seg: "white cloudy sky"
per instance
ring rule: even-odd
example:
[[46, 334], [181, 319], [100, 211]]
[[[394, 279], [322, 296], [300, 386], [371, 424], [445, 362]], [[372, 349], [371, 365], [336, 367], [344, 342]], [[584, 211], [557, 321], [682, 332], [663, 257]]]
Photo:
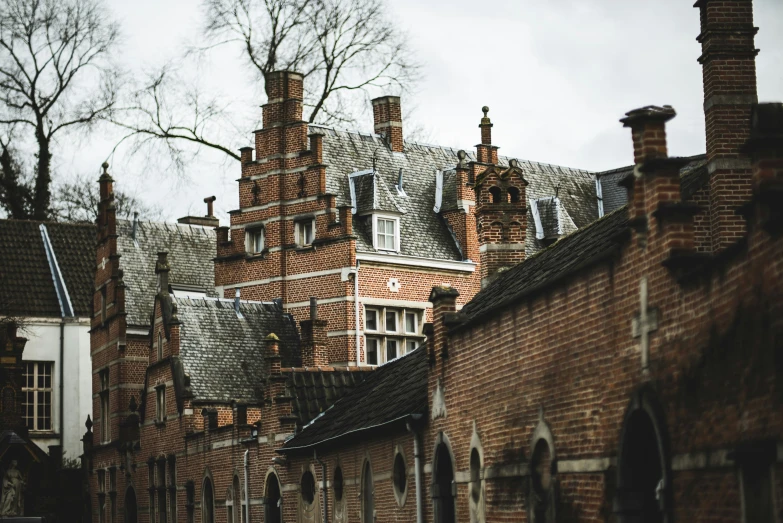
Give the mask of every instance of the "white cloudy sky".
[[[478, 125], [482, 105], [489, 105], [493, 126], [493, 140], [505, 155], [592, 170], [603, 170], [631, 163], [630, 133], [617, 122], [626, 111], [648, 104], [671, 104], [680, 115], [669, 126], [670, 155], [689, 155], [704, 152], [701, 69], [696, 60], [701, 51], [695, 39], [699, 31], [698, 10], [692, 7], [693, 0], [484, 0], [393, 0], [388, 7], [399, 25], [410, 34], [410, 42], [424, 68], [424, 78], [416, 93], [403, 99], [403, 110], [415, 106], [414, 119], [427, 130], [428, 142], [468, 149], [479, 141]], [[163, 163], [156, 167], [124, 154], [122, 147], [112, 159], [111, 172], [121, 186], [162, 207], [164, 218], [173, 219], [188, 213], [203, 214], [202, 197], [215, 193], [220, 216], [237, 205], [235, 180], [239, 175], [238, 165], [213, 154], [201, 154], [183, 178], [170, 175]], [[108, 0], [113, 14], [121, 21], [124, 40], [122, 61], [131, 72], [176, 58], [182, 46], [198, 37], [201, 20], [198, 0]], [[779, 0], [756, 0], [755, 23], [761, 28], [756, 38], [759, 97], [761, 101], [783, 100], [783, 2]], [[226, 99], [260, 120], [260, 104], [265, 103], [238, 53], [226, 50], [202, 74]], [[118, 138], [105, 129], [102, 134], [61, 149], [60, 172], [96, 173]], [[251, 145], [253, 126], [248, 126], [245, 145]], [[371, 130], [370, 117], [361, 130]]]

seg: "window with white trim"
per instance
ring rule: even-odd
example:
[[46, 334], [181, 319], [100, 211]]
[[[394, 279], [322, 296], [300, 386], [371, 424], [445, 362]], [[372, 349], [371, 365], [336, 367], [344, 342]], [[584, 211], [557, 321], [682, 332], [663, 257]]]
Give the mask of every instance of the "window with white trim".
[[25, 367], [22, 390], [24, 394], [23, 412], [26, 425], [29, 431], [52, 431], [52, 378], [53, 362], [25, 362]]
[[424, 310], [386, 307], [365, 307], [364, 325], [366, 357], [365, 362], [369, 365], [378, 365], [388, 362], [416, 349], [424, 338], [420, 332], [421, 318]]
[[260, 253], [263, 251], [265, 243], [265, 232], [263, 227], [257, 227], [246, 230], [246, 252], [254, 254]]
[[295, 243], [299, 246], [304, 246], [312, 244], [312, 243], [315, 238], [315, 219], [312, 218], [295, 222]]
[[373, 215], [373, 232], [374, 248], [380, 250], [399, 251], [399, 218], [395, 217]]

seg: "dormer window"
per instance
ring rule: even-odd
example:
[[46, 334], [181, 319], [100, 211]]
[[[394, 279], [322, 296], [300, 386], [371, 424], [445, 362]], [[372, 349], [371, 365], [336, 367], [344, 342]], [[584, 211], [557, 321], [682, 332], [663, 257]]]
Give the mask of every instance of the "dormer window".
[[295, 241], [296, 245], [301, 246], [311, 245], [315, 237], [315, 220], [311, 218], [306, 220], [296, 221], [295, 224]]
[[263, 251], [265, 242], [265, 233], [263, 227], [256, 227], [258, 228], [246, 229], [246, 252], [253, 254], [261, 253]]
[[380, 250], [395, 251], [399, 251], [399, 218], [395, 217], [375, 215], [373, 227], [374, 234], [373, 236], [375, 249]]

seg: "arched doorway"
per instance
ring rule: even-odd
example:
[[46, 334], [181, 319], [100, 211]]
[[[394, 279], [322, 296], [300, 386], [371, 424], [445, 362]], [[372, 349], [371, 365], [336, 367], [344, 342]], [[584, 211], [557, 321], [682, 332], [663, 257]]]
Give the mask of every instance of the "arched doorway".
[[671, 477], [669, 461], [668, 441], [664, 427], [662, 412], [653, 394], [647, 389], [635, 394], [626, 414], [621, 435], [619, 452], [617, 492], [614, 504], [614, 512], [618, 515], [618, 523], [666, 523], [670, 521], [671, 503]]
[[137, 523], [137, 501], [134, 488], [132, 487], [128, 487], [125, 497], [125, 517], [124, 519], [125, 523]]
[[276, 474], [272, 473], [267, 476], [266, 485], [264, 491], [265, 523], [282, 523], [282, 501], [279, 481]]
[[432, 493], [434, 508], [435, 523], [456, 523], [455, 514], [454, 469], [450, 453], [445, 443], [441, 442], [437, 447], [434, 458], [434, 467]]

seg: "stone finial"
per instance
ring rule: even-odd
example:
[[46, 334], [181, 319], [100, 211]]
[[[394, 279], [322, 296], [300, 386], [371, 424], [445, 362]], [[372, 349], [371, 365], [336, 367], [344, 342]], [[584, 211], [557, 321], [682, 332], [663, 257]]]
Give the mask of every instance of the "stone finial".
[[87, 417], [85, 424], [86, 429], [88, 433], [92, 431], [93, 423], [91, 419], [90, 414], [88, 414]]
[[468, 155], [467, 155], [466, 151], [460, 149], [457, 153], [458, 160], [457, 167], [459, 169], [465, 169], [467, 168], [467, 164], [466, 160]]
[[267, 335], [265, 339], [268, 342], [279, 342], [280, 339], [279, 338], [275, 333], [271, 333]]
[[103, 173], [108, 175], [108, 173], [109, 163], [105, 161], [105, 162], [102, 163]]

